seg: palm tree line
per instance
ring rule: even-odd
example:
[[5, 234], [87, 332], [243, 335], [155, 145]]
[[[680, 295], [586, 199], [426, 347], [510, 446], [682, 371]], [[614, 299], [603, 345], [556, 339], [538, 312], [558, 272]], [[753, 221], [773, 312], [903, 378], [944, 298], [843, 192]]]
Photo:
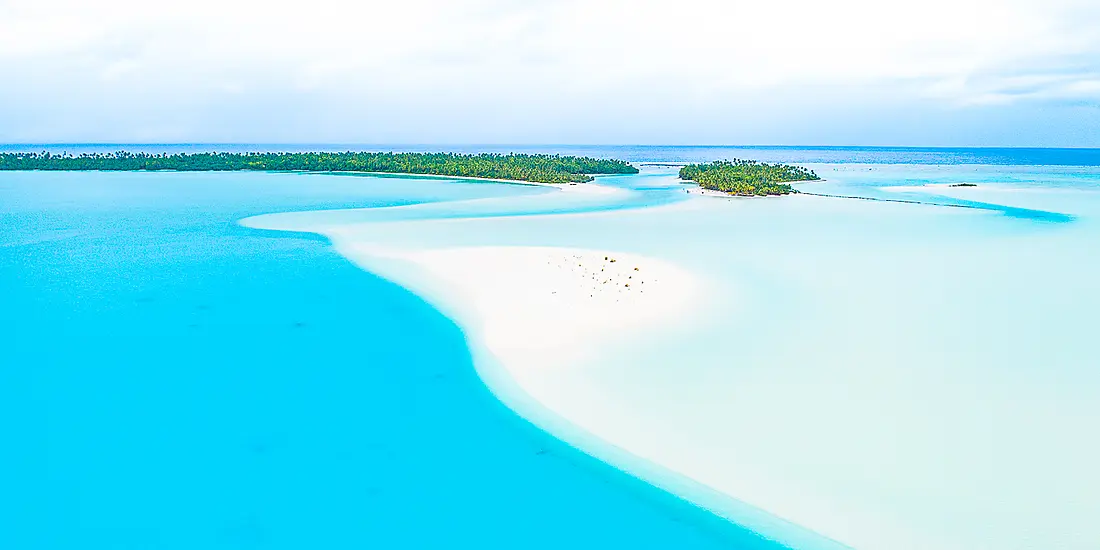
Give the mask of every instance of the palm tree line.
[[782, 195], [796, 192], [788, 182], [808, 181], [821, 179], [812, 171], [802, 167], [776, 163], [772, 164], [749, 160], [733, 159], [700, 164], [690, 164], [681, 168], [679, 175], [680, 179], [697, 182], [702, 188], [747, 196]]
[[420, 174], [513, 180], [543, 183], [571, 183], [591, 181], [594, 174], [635, 174], [638, 169], [624, 161], [610, 159], [542, 154], [498, 154], [420, 153], [320, 152], [298, 153], [281, 152], [149, 154], [121, 151], [112, 153], [86, 153], [78, 155], [43, 153], [0, 153], [0, 170], [117, 171], [296, 171], [319, 172], [374, 172]]

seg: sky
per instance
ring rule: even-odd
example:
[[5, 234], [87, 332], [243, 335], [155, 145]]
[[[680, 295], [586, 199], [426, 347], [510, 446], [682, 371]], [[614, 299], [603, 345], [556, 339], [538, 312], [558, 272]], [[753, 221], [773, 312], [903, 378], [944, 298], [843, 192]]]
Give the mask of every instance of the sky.
[[311, 1], [193, 0], [0, 0], [0, 142], [13, 143], [253, 143], [866, 145], [935, 146], [1100, 146], [1100, 0], [489, 0]]

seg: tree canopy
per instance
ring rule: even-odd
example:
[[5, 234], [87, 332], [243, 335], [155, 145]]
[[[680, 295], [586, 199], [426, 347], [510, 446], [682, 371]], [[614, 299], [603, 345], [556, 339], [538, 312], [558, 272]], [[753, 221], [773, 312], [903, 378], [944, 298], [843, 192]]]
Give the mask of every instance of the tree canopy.
[[692, 164], [682, 167], [679, 173], [680, 179], [697, 182], [702, 188], [747, 196], [782, 195], [796, 192], [788, 182], [815, 180], [821, 179], [812, 171], [801, 167], [782, 164], [770, 164], [749, 160], [733, 159], [716, 161], [704, 164]]
[[298, 171], [321, 172], [375, 172], [454, 176], [514, 180], [545, 183], [588, 182], [594, 174], [637, 174], [637, 168], [621, 160], [541, 154], [377, 153], [361, 152], [324, 152], [294, 153], [280, 152], [151, 154], [120, 151], [113, 153], [87, 153], [76, 156], [66, 154], [36, 153], [0, 153], [0, 170], [128, 171], [149, 170], [194, 171]]

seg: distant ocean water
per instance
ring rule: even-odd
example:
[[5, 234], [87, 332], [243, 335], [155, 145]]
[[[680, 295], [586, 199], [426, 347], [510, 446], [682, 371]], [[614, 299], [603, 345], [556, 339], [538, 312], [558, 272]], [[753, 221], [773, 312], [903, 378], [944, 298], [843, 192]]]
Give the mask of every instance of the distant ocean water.
[[823, 164], [879, 164], [944, 165], [969, 164], [1043, 166], [1100, 166], [1100, 148], [997, 148], [962, 147], [950, 148], [913, 147], [809, 146], [671, 146], [649, 145], [497, 145], [333, 144], [307, 144], [14, 144], [0, 145], [0, 151], [48, 151], [56, 153], [107, 152], [122, 150], [161, 153], [218, 151], [223, 152], [268, 151], [389, 151], [430, 152], [443, 151], [465, 153], [493, 152], [541, 153], [615, 158], [632, 162], [659, 162], [678, 163], [703, 162], [720, 159], [739, 158], [771, 162]]
[[[0, 331], [6, 344], [0, 374], [0, 414], [12, 419], [0, 432], [0, 548], [297, 548], [313, 546], [535, 548], [770, 548], [776, 546], [586, 456], [545, 435], [500, 405], [477, 378], [460, 330], [416, 297], [347, 263], [318, 236], [245, 230], [236, 221], [258, 214], [431, 203], [431, 217], [511, 216], [640, 208], [683, 200], [679, 185], [659, 184], [672, 171], [603, 180], [632, 191], [628, 202], [570, 203], [543, 201], [538, 188], [435, 180], [250, 173], [0, 173]], [[809, 164], [828, 180], [804, 190], [977, 206], [1022, 219], [1016, 224], [967, 223], [966, 231], [1007, 235], [1055, 232], [1046, 222], [1085, 228], [1092, 213], [1065, 198], [1020, 200], [986, 190], [963, 198], [929, 188], [892, 192], [889, 188], [979, 181], [981, 188], [1092, 190], [1098, 186], [1099, 150], [703, 147], [468, 146], [449, 150], [578, 154], [657, 163], [682, 163], [733, 157]], [[102, 151], [299, 150], [440, 150], [446, 147], [307, 145], [0, 145], [0, 150]], [[757, 214], [718, 222], [779, 235], [783, 247], [792, 247], [827, 219], [830, 231], [852, 239], [836, 218], [795, 215], [777, 219]], [[637, 245], [634, 232], [597, 225], [554, 226], [557, 238], [612, 234], [611, 243]], [[789, 291], [761, 277], [765, 290], [787, 313]], [[890, 226], [894, 236], [910, 234], [906, 218]], [[345, 222], [377, 211], [332, 213]], [[500, 198], [493, 203], [451, 203], [472, 198]], [[773, 219], [804, 220], [776, 230]], [[764, 211], [782, 203], [763, 201]], [[935, 239], [954, 238], [944, 229]]]

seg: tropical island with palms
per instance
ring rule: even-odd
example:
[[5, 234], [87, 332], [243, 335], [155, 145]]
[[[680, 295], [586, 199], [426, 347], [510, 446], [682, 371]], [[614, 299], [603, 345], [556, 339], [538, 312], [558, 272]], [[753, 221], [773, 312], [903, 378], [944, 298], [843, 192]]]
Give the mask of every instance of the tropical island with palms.
[[749, 160], [733, 159], [721, 160], [704, 164], [690, 164], [681, 168], [679, 175], [681, 179], [698, 183], [704, 189], [718, 191], [741, 196], [753, 196], [784, 195], [796, 192], [790, 184], [792, 182], [821, 180], [814, 172], [805, 168], [778, 163], [772, 164]]
[[[0, 153], [0, 170], [84, 171], [269, 171], [391, 173], [446, 176], [556, 184], [591, 182], [594, 175], [622, 175], [639, 173], [636, 167], [622, 160], [545, 154], [366, 152], [216, 152], [160, 154], [119, 151], [112, 153], [83, 153], [79, 155], [40, 153]], [[813, 171], [797, 166], [737, 159], [682, 166], [679, 172], [680, 179], [698, 183], [701, 188], [741, 196], [785, 195], [795, 192], [790, 182], [820, 180]]]
[[538, 183], [580, 183], [592, 181], [593, 175], [638, 173], [638, 169], [624, 161], [583, 157], [542, 154], [493, 154], [358, 152], [251, 152], [239, 153], [217, 152], [160, 154], [121, 151], [113, 153], [86, 153], [78, 155], [44, 153], [0, 153], [0, 170], [109, 171], [281, 171], [391, 173], [450, 176], [520, 181]]

